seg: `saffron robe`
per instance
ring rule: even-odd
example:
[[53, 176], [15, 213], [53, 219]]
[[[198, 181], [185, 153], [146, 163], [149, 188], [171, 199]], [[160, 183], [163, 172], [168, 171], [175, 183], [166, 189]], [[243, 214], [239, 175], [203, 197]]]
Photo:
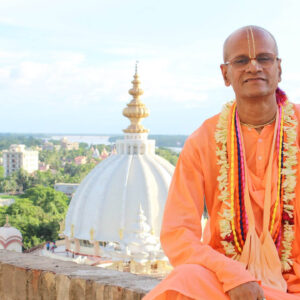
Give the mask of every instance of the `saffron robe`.
[[[174, 269], [161, 283], [145, 296], [143, 300], [186, 299], [209, 299], [228, 300], [227, 291], [249, 281], [257, 281], [242, 263], [226, 256], [221, 242], [219, 222], [221, 218], [219, 214], [222, 203], [218, 198], [219, 194], [217, 179], [220, 167], [217, 163], [215, 133], [219, 114], [203, 122], [201, 127], [188, 138], [180, 155], [174, 174], [165, 208], [161, 234], [161, 244]], [[256, 230], [259, 236], [262, 231], [265, 182], [265, 175], [273, 137], [274, 123], [267, 126], [259, 133], [255, 130], [245, 126], [241, 126], [249, 175], [249, 189], [252, 206], [256, 221]], [[292, 257], [293, 263], [291, 271], [284, 274], [288, 289], [286, 293], [273, 288], [262, 286], [267, 300], [293, 300], [300, 299], [300, 180], [300, 151], [296, 154], [298, 160], [296, 194], [294, 202], [295, 239], [292, 245]], [[271, 206], [272, 212], [276, 200], [278, 167], [277, 155], [274, 154], [273, 167]], [[203, 243], [201, 241], [202, 232], [201, 219], [204, 207], [204, 198], [206, 204], [209, 220], [204, 231]], [[294, 111], [299, 124], [300, 122], [300, 105], [294, 105]], [[300, 128], [298, 125], [296, 142], [299, 150], [300, 138]], [[278, 227], [280, 210], [277, 211], [274, 227]]]

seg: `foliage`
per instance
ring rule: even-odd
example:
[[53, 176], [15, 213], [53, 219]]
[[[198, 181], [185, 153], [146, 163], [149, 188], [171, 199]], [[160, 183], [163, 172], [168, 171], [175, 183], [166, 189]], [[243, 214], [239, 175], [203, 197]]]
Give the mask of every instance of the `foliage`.
[[42, 140], [34, 137], [32, 135], [18, 134], [10, 134], [6, 133], [8, 134], [0, 134], [0, 150], [8, 149], [12, 144], [23, 144], [27, 146], [28, 147], [32, 147], [37, 146], [42, 144]]
[[4, 167], [3, 166], [0, 166], [0, 180], [4, 178], [4, 172], [5, 174]]
[[[92, 157], [93, 153], [88, 144], [80, 142], [78, 150], [66, 150], [62, 149], [53, 151], [45, 150], [39, 152], [39, 160], [50, 167], [48, 171], [40, 171], [30, 174], [21, 169], [4, 178], [4, 168], [0, 166], [0, 192], [9, 192], [13, 194], [18, 193], [22, 195], [16, 196], [7, 195], [6, 198], [14, 198], [15, 202], [9, 206], [0, 207], [0, 226], [4, 224], [6, 214], [10, 216], [9, 221], [11, 225], [19, 229], [23, 236], [23, 244], [26, 249], [37, 245], [45, 241], [54, 240], [58, 239], [59, 227], [59, 223], [64, 219], [70, 199], [64, 194], [53, 189], [55, 183], [59, 182], [72, 183], [79, 183], [101, 160]], [[0, 135], [0, 149], [8, 149], [11, 144], [24, 144], [29, 147], [39, 145], [40, 147], [44, 141], [24, 135]], [[78, 156], [85, 156], [88, 163], [81, 165], [76, 165], [74, 159]], [[109, 151], [111, 150], [109, 146], [99, 145], [94, 146], [101, 153], [104, 147]], [[51, 141], [55, 144], [60, 144], [56, 141]]]
[[58, 234], [60, 226], [59, 222], [65, 218], [67, 208], [68, 196], [49, 187], [37, 186], [38, 187], [27, 189], [26, 192], [20, 197], [15, 197], [15, 203], [6, 207], [0, 207], [0, 220], [1, 224], [5, 224], [5, 214], [10, 215], [9, 220], [10, 224], [20, 230], [22, 234], [24, 248], [30, 248], [46, 241], [58, 239]]
[[67, 204], [68, 198], [64, 193], [56, 191], [53, 188], [40, 186], [36, 186], [36, 187], [28, 189], [25, 192], [21, 197], [30, 199], [34, 205], [39, 207], [42, 208], [45, 213], [49, 213], [52, 215], [60, 215], [64, 213], [64, 212], [67, 208]]
[[108, 151], [106, 152], [111, 152], [112, 150], [112, 146], [110, 145], [99, 144], [93, 147], [96, 148], [97, 148], [100, 154], [101, 154], [101, 153], [104, 149], [104, 148]]
[[169, 149], [165, 148], [156, 148], [155, 152], [156, 152], [157, 155], [161, 156], [167, 160], [173, 165], [176, 166], [179, 155], [179, 154]]
[[[71, 150], [47, 151], [49, 150], [40, 151], [39, 156], [40, 161], [50, 166], [50, 169], [46, 171], [37, 171], [33, 174], [29, 174], [25, 171], [21, 169], [6, 177], [1, 177], [1, 168], [0, 171], [0, 192], [9, 192], [14, 193], [18, 192], [20, 193], [32, 187], [39, 185], [54, 187], [54, 184], [58, 182], [73, 183], [80, 183], [85, 176], [93, 169], [100, 160], [92, 158], [92, 152], [90, 149], [86, 149], [86, 144], [82, 142], [82, 147], [77, 150]], [[87, 164], [77, 165], [73, 162], [76, 156], [85, 156], [87, 159]]]

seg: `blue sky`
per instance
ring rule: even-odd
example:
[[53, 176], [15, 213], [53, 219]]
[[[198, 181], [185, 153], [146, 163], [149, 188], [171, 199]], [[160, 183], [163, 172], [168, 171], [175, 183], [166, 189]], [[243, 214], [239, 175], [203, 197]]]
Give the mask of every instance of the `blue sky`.
[[122, 114], [122, 110], [131, 99], [129, 93], [135, 62], [139, 60], [139, 72], [144, 92], [142, 99], [150, 110], [150, 115], [143, 123], [153, 134], [190, 134], [208, 117], [218, 112], [224, 103], [234, 98], [231, 88], [224, 87], [219, 68], [222, 58], [222, 45], [225, 38], [234, 30], [244, 25], [253, 24], [265, 27], [273, 33], [277, 40], [283, 67], [283, 80], [280, 85], [287, 93], [292, 102], [300, 103], [300, 80], [299, 61], [300, 45], [299, 38], [300, 20], [299, 16], [300, 2], [295, 0], [275, 1], [246, 1], [156, 0], [86, 0], [82, 1], [56, 0], [0, 0], [0, 132], [103, 133], [120, 133], [130, 123]]

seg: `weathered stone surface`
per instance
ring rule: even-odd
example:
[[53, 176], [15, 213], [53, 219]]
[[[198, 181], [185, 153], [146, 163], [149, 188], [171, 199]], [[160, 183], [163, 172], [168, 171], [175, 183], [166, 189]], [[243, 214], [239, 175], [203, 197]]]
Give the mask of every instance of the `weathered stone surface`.
[[160, 281], [149, 276], [142, 276], [94, 267], [83, 265], [79, 265], [72, 262], [62, 261], [30, 254], [19, 253], [2, 250], [0, 252], [0, 299], [3, 300], [58, 300], [76, 300], [80, 299], [87, 300], [139, 300]]
[[14, 286], [15, 290], [15, 294], [16, 300], [26, 300], [26, 297], [28, 285], [28, 273], [27, 269], [18, 267], [16, 267], [15, 270]]
[[56, 292], [57, 300], [69, 300], [70, 282], [70, 278], [66, 275], [65, 275], [60, 274], [56, 275]]

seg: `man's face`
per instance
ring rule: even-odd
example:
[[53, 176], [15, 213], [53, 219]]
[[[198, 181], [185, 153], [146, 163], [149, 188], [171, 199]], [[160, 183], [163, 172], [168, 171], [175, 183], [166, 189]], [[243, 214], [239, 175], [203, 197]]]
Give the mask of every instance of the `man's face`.
[[261, 97], [269, 95], [275, 95], [276, 88], [281, 79], [281, 61], [276, 59], [269, 65], [267, 67], [253, 59], [248, 64], [241, 68], [235, 66], [233, 62], [238, 58], [243, 57], [257, 58], [265, 54], [272, 55], [275, 59], [277, 55], [274, 42], [270, 35], [263, 31], [259, 30], [253, 30], [250, 35], [250, 30], [243, 30], [234, 34], [228, 41], [226, 45], [226, 61], [231, 63], [226, 65], [222, 64], [221, 68], [224, 80], [226, 86], [232, 86], [236, 95], [236, 99], [243, 98], [250, 98]]

